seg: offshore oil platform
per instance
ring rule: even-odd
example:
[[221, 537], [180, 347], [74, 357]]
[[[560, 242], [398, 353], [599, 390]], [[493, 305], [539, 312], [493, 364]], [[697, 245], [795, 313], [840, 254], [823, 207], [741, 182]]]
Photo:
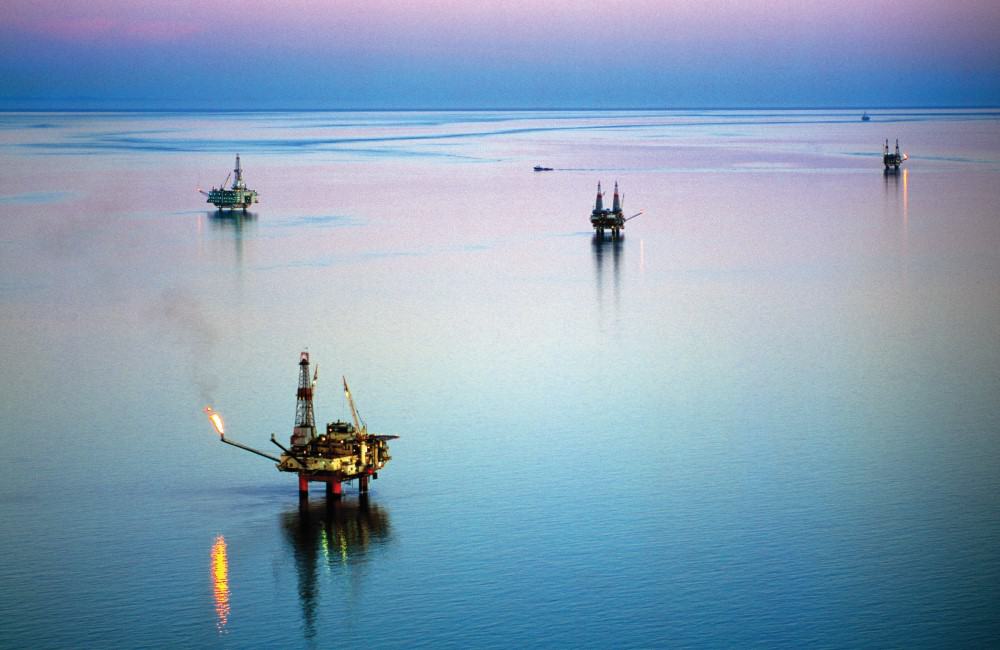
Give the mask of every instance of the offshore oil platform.
[[[241, 166], [239, 153], [237, 154], [235, 169], [226, 178], [219, 188], [213, 187], [207, 193], [199, 188], [198, 191], [207, 197], [206, 202], [215, 205], [220, 212], [225, 208], [231, 209], [242, 208], [244, 214], [249, 206], [258, 202], [258, 192], [247, 188], [243, 178], [243, 171]], [[235, 172], [232, 188], [226, 189], [226, 184]]]
[[642, 211], [626, 218], [623, 211], [624, 201], [624, 195], [619, 195], [618, 182], [615, 183], [612, 209], [603, 208], [603, 193], [599, 182], [597, 188], [596, 202], [590, 217], [591, 224], [598, 238], [603, 239], [605, 230], [611, 230], [612, 239], [619, 239], [626, 222], [641, 215]]
[[356, 408], [346, 378], [342, 378], [345, 396], [350, 409], [353, 422], [336, 421], [327, 424], [325, 433], [317, 435], [313, 407], [313, 392], [318, 380], [318, 364], [310, 379], [309, 352], [302, 352], [300, 356], [295, 422], [288, 448], [280, 443], [272, 433], [270, 441], [284, 452], [277, 457], [225, 437], [222, 417], [209, 406], [204, 411], [223, 442], [274, 461], [279, 471], [298, 473], [299, 480], [299, 499], [302, 506], [308, 505], [308, 482], [325, 482], [328, 501], [342, 498], [342, 482], [358, 479], [360, 496], [366, 499], [370, 480], [377, 479], [378, 473], [391, 458], [387, 442], [400, 436], [371, 434]]
[[895, 151], [891, 153], [889, 146], [889, 141], [886, 139], [883, 150], [883, 160], [885, 173], [897, 173], [902, 162], [909, 158], [906, 153], [900, 154], [899, 142], [897, 137], [895, 145]]

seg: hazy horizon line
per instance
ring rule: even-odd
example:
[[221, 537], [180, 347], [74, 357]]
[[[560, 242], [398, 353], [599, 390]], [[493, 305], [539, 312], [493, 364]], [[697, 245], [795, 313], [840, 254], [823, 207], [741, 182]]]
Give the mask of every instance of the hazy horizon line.
[[868, 105], [795, 105], [791, 106], [763, 105], [644, 106], [621, 106], [615, 107], [581, 106], [505, 107], [472, 107], [466, 106], [444, 107], [437, 106], [415, 107], [358, 106], [337, 108], [320, 106], [294, 107], [217, 108], [191, 106], [169, 107], [139, 107], [120, 105], [111, 105], [103, 107], [72, 105], [43, 107], [39, 106], [0, 106], [0, 113], [55, 112], [82, 112], [86, 113], [109, 112], [152, 113], [162, 112], [167, 113], [187, 112], [192, 113], [250, 113], [273, 112], [475, 112], [536, 112], [540, 111], [557, 112], [577, 111], [592, 112], [669, 111], [721, 111], [744, 110], [764, 111], [829, 110], [846, 111], [851, 110], [870, 111], [899, 110], [1000, 110], [1000, 105], [947, 105], [943, 104], [925, 105], [909, 105], [901, 104], [876, 106]]

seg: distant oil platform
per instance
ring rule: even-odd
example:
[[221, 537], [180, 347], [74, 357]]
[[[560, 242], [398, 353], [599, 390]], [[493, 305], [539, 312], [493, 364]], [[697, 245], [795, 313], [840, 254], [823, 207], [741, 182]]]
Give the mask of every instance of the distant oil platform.
[[[219, 188], [213, 187], [208, 193], [199, 188], [198, 191], [207, 197], [206, 202], [215, 205], [220, 212], [225, 208], [231, 209], [242, 208], [244, 214], [252, 204], [258, 203], [258, 192], [247, 188], [243, 178], [243, 173], [239, 154], [236, 154], [235, 169], [226, 178]], [[235, 176], [231, 188], [226, 189], [226, 184], [233, 173]]]
[[598, 182], [595, 205], [590, 217], [591, 224], [598, 238], [603, 239], [605, 230], [610, 230], [612, 238], [616, 240], [620, 238], [626, 222], [641, 215], [642, 211], [628, 217], [624, 217], [624, 195], [619, 195], [618, 182], [615, 183], [612, 208], [608, 209], [603, 207], [603, 194], [600, 182]]
[[886, 173], [898, 173], [901, 163], [908, 159], [907, 153], [900, 154], [898, 137], [895, 144], [895, 151], [891, 153], [889, 146], [889, 141], [886, 139], [883, 150], [883, 157], [884, 169]]
[[391, 458], [387, 442], [399, 436], [373, 434], [369, 433], [355, 406], [346, 378], [342, 378], [344, 391], [352, 416], [352, 423], [337, 421], [328, 423], [324, 434], [317, 435], [313, 407], [313, 391], [318, 380], [318, 366], [310, 379], [309, 352], [302, 352], [300, 356], [295, 423], [288, 448], [280, 443], [272, 433], [270, 441], [284, 452], [277, 457], [225, 437], [222, 417], [209, 406], [204, 411], [223, 442], [277, 462], [278, 471], [297, 473], [299, 478], [299, 499], [302, 506], [308, 505], [308, 487], [310, 482], [325, 482], [327, 499], [334, 500], [342, 497], [342, 482], [358, 479], [361, 498], [367, 497], [370, 479], [377, 479], [378, 473]]

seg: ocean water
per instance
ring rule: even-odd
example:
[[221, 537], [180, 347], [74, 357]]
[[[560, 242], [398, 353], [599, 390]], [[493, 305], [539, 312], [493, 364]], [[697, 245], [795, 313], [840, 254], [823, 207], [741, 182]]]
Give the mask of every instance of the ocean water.
[[[986, 647], [1000, 641], [1000, 139], [1000, 110], [872, 110], [865, 124], [857, 111], [78, 113], [0, 113], [0, 647], [123, 647]], [[351, 484], [333, 509], [314, 484], [310, 509], [299, 512], [295, 476], [279, 473], [266, 460], [219, 443], [201, 410], [209, 403], [223, 414], [231, 438], [270, 451], [269, 434], [287, 439], [294, 420], [298, 353], [306, 348], [320, 367], [315, 410], [320, 423], [349, 416], [338, 384], [345, 374], [370, 429], [400, 436], [366, 503]], [[195, 190], [222, 183], [237, 152], [261, 201], [248, 215], [217, 215]], [[595, 241], [587, 221], [599, 180], [609, 196], [617, 180], [630, 215], [623, 241]], [[898, 176], [881, 173], [881, 144], [897, 138], [909, 157]]]

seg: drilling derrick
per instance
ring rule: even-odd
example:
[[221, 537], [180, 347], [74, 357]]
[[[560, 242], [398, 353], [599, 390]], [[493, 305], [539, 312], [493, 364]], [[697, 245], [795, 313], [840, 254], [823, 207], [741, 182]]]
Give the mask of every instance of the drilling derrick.
[[240, 158], [239, 153], [236, 156], [236, 166], [234, 170], [235, 174], [234, 184], [233, 187], [237, 189], [246, 189], [245, 183], [243, 179], [243, 171], [241, 167]]
[[312, 398], [313, 386], [310, 379], [309, 356], [308, 352], [302, 352], [299, 364], [299, 380], [298, 384], [295, 423], [290, 443], [292, 447], [302, 447], [308, 445], [316, 436], [316, 431]]

